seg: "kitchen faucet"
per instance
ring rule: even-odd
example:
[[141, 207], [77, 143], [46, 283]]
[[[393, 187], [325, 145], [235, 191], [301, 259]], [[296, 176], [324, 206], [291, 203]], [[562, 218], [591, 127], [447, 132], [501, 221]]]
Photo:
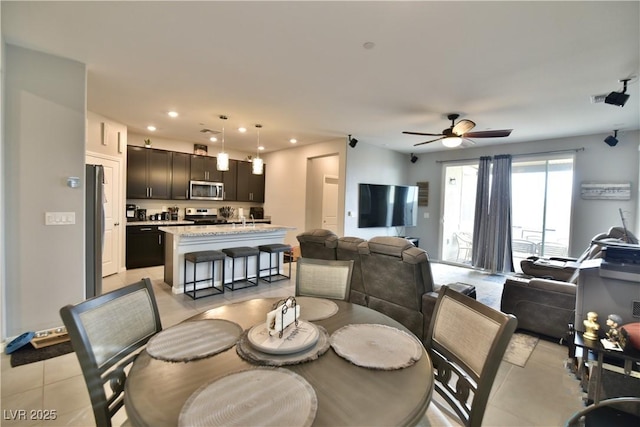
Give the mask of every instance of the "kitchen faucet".
[[252, 221], [252, 227], [255, 228], [255, 219], [253, 214], [251, 214], [250, 217]]

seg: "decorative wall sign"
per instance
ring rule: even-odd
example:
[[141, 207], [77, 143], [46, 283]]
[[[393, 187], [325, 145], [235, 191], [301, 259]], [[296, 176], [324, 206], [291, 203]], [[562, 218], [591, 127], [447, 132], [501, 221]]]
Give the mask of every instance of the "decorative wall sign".
[[429, 182], [417, 182], [418, 190], [418, 206], [428, 206], [429, 194]]
[[620, 183], [608, 182], [583, 182], [581, 185], [581, 198], [588, 200], [631, 200], [631, 183], [629, 182]]
[[194, 154], [199, 155], [207, 155], [208, 151], [208, 147], [206, 145], [200, 144], [194, 144]]

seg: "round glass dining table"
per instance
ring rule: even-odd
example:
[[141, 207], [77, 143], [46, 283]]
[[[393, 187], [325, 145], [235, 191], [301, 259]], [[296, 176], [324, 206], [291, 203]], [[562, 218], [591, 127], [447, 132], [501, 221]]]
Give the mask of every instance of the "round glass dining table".
[[[434, 382], [432, 363], [427, 353], [423, 348], [421, 357], [412, 365], [401, 369], [381, 370], [356, 366], [338, 355], [331, 348], [315, 360], [283, 367], [303, 377], [313, 388], [317, 397], [317, 409], [313, 426], [367, 426], [414, 425], [421, 419], [430, 402]], [[191, 395], [204, 385], [231, 374], [259, 367], [238, 356], [235, 346], [211, 357], [185, 362], [168, 362], [150, 357], [146, 350], [139, 355], [132, 366], [126, 382], [125, 397], [125, 408], [130, 422], [135, 426], [177, 426], [181, 410]], [[264, 298], [230, 304], [206, 311], [186, 320], [223, 319], [236, 323], [246, 330], [266, 320], [266, 313], [272, 310], [278, 298]], [[312, 322], [324, 327], [329, 335], [344, 326], [352, 324], [383, 324], [409, 333], [404, 326], [387, 316], [366, 307], [341, 301], [334, 301], [338, 307], [338, 312], [325, 319]]]

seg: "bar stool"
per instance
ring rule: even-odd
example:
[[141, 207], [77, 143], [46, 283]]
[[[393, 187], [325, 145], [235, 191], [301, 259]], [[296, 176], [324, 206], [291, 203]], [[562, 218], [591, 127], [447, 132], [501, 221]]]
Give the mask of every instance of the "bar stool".
[[[269, 259], [269, 268], [261, 269], [258, 272], [268, 271], [269, 273], [267, 276], [258, 278], [270, 283], [281, 280], [288, 279], [291, 277], [291, 260], [293, 257], [291, 245], [275, 243], [277, 244], [267, 244], [258, 246], [259, 251], [262, 252], [268, 253]], [[289, 253], [289, 274], [285, 275], [280, 273], [280, 253]], [[272, 265], [273, 254], [276, 254], [276, 274], [271, 273], [274, 268]]]
[[[225, 260], [225, 254], [219, 251], [212, 250], [208, 251], [202, 251], [186, 253], [184, 255], [184, 283], [183, 287], [184, 293], [194, 299], [212, 295], [220, 294], [224, 292]], [[197, 264], [204, 262], [211, 262], [211, 277], [197, 280]], [[222, 284], [221, 288], [215, 288], [215, 267], [216, 261], [220, 261], [222, 264]], [[187, 262], [193, 263], [193, 281], [187, 282]], [[206, 281], [211, 281], [210, 286], [198, 289], [197, 288], [197, 284]], [[197, 291], [209, 291], [204, 295], [197, 296]], [[193, 289], [190, 291], [186, 290], [188, 285], [193, 285]]]
[[[237, 290], [258, 285], [259, 275], [259, 250], [254, 247], [241, 246], [243, 247], [235, 247], [222, 249], [222, 252], [232, 259], [232, 265], [231, 282], [228, 284], [224, 284], [224, 286], [231, 290], [236, 290], [235, 286], [237, 282], [243, 282], [248, 283]], [[244, 276], [239, 279], [235, 279], [235, 258], [244, 258]], [[248, 271], [249, 257], [251, 257], [256, 256], [256, 277], [255, 281], [249, 280]]]

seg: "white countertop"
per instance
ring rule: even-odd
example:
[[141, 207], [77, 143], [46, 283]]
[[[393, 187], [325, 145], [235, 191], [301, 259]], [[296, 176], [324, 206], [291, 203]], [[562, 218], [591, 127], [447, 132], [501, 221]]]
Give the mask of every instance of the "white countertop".
[[277, 231], [295, 230], [295, 227], [266, 224], [247, 224], [246, 226], [220, 225], [176, 226], [163, 226], [158, 229], [175, 236], [184, 237], [212, 236], [219, 235], [247, 234], [262, 233], [267, 233]]

